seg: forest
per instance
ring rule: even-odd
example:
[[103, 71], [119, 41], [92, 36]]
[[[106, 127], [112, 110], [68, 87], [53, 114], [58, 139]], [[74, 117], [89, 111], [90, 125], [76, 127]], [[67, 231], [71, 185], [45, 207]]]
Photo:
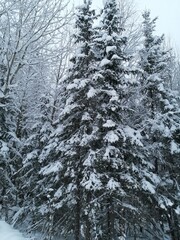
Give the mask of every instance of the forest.
[[69, 0], [0, 0], [0, 218], [28, 235], [33, 240], [180, 240], [180, 60], [178, 54], [170, 45], [164, 35], [158, 36], [156, 32], [157, 18], [152, 18], [150, 11], [144, 11], [141, 17], [137, 11], [133, 0], [105, 0], [101, 10], [93, 9], [91, 0], [86, 0], [79, 6], [75, 8]]

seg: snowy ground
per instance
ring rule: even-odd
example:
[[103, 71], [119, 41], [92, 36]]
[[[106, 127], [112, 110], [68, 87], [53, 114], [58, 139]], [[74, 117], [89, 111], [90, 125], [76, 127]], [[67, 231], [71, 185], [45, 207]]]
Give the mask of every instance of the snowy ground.
[[26, 238], [24, 238], [20, 232], [14, 229], [9, 225], [3, 221], [1, 219], [0, 221], [0, 240], [29, 240]]

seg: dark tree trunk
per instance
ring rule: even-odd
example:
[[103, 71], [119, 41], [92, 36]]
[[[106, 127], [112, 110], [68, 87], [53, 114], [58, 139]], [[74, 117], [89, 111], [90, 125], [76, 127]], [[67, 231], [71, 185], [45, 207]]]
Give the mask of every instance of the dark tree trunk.
[[89, 218], [90, 206], [91, 197], [91, 193], [89, 191], [87, 194], [87, 202], [86, 203], [88, 207], [89, 207], [88, 212], [86, 216], [86, 221], [85, 219], [86, 223], [86, 227], [85, 236], [85, 240], [91, 240], [91, 222]]
[[108, 233], [108, 238], [109, 240], [113, 240], [114, 238], [114, 209], [112, 197], [110, 196], [108, 200], [108, 202], [107, 209], [108, 207], [107, 217]]
[[80, 186], [80, 179], [78, 175], [77, 177], [76, 184], [77, 188], [76, 201], [76, 208], [75, 210], [76, 212], [75, 215], [76, 213], [75, 218], [75, 240], [80, 240], [81, 231], [80, 233], [81, 225], [81, 197], [80, 193], [81, 195]]
[[170, 230], [170, 232], [172, 240], [180, 240], [179, 229], [178, 222], [176, 216], [175, 217], [171, 209], [169, 209], [169, 214], [166, 214], [166, 215], [168, 222]]

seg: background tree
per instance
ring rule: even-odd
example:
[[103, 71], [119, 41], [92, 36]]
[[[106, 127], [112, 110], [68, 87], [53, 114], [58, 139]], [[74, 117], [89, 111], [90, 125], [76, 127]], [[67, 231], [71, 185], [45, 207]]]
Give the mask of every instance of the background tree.
[[168, 84], [169, 79], [171, 82], [172, 76], [169, 68], [170, 64], [169, 52], [163, 49], [164, 36], [160, 37], [154, 36], [155, 25], [156, 19], [151, 20], [149, 11], [143, 14], [144, 20], [144, 47], [141, 53], [141, 60], [140, 65], [142, 69], [142, 93], [143, 91], [142, 101], [145, 110], [143, 124], [145, 133], [148, 137], [147, 144], [150, 162], [154, 165], [154, 171], [157, 175], [159, 179], [158, 188], [156, 193], [153, 197], [152, 204], [156, 206], [151, 214], [153, 214], [152, 218], [156, 218], [154, 222], [164, 222], [164, 219], [169, 222], [169, 226], [172, 239], [178, 239], [178, 227], [172, 226], [175, 221], [172, 223], [168, 216], [176, 213], [178, 199], [179, 185], [178, 175], [174, 171], [179, 168], [179, 161], [177, 155], [179, 151], [179, 143], [176, 137], [178, 135], [180, 124], [180, 114], [176, 96], [174, 92], [171, 91]]
[[[50, 69], [49, 59], [53, 57], [49, 54], [49, 49], [51, 49], [56, 45], [57, 49], [57, 41], [62, 35], [63, 29], [70, 19], [72, 14], [67, 9], [68, 1], [39, 1], [35, 0], [31, 1], [27, 0], [23, 1], [20, 0], [16, 1], [9, 0], [0, 2], [0, 21], [1, 25], [0, 32], [0, 64], [2, 67], [1, 76], [3, 76], [0, 83], [1, 89], [1, 111], [2, 109], [1, 125], [3, 133], [1, 143], [3, 144], [2, 153], [3, 157], [2, 164], [7, 170], [11, 174], [7, 176], [14, 185], [14, 197], [9, 198], [9, 205], [10, 213], [9, 220], [12, 220], [12, 215], [17, 211], [22, 199], [20, 188], [20, 170], [22, 167], [22, 158], [21, 151], [23, 147], [24, 141], [30, 134], [30, 128], [34, 125], [37, 120], [36, 114], [39, 114], [40, 108], [37, 107], [42, 100], [39, 96], [43, 94], [44, 89], [39, 87], [44, 79], [47, 83], [50, 79], [50, 75], [47, 70]], [[4, 192], [12, 192], [13, 187], [6, 185]], [[46, 73], [46, 79], [44, 77]], [[49, 84], [43, 84], [47, 86]], [[6, 148], [6, 154], [4, 152]], [[34, 87], [32, 88], [33, 83]]]
[[[2, 208], [3, 216], [4, 214], [7, 221], [9, 218], [9, 212], [8, 210], [11, 202], [16, 202], [17, 190], [15, 183], [15, 179], [13, 178], [15, 171], [15, 167], [18, 163], [17, 161], [20, 157], [20, 153], [18, 153], [18, 149], [20, 144], [19, 140], [16, 137], [14, 133], [16, 128], [14, 115], [16, 114], [16, 110], [13, 97], [11, 94], [11, 89], [4, 90], [4, 76], [7, 70], [5, 66], [1, 64], [0, 69], [0, 73], [1, 77], [0, 84], [0, 182], [1, 180], [0, 188], [1, 196], [0, 200]], [[19, 167], [19, 165], [16, 166]]]

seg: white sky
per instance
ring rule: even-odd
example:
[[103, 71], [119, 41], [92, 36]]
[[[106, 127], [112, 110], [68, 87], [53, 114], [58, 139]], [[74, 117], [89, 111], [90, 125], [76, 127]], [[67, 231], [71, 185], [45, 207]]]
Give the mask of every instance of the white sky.
[[[157, 17], [158, 17], [156, 28], [159, 35], [164, 34], [165, 34], [167, 40], [171, 42], [172, 45], [175, 49], [177, 51], [180, 53], [180, 4], [180, 0], [133, 0], [135, 1], [137, 10], [141, 12], [146, 9], [151, 11], [151, 14], [152, 18]], [[92, 0], [93, 2], [93, 6], [98, 7], [102, 6], [102, 1], [104, 0]], [[80, 4], [84, 1], [82, 0], [74, 0], [75, 4]]]
[[167, 39], [170, 39], [172, 44], [175, 49], [176, 50], [180, 52], [180, 4], [180, 0], [134, 0], [137, 4], [137, 9], [142, 10], [146, 9], [151, 10], [152, 17], [158, 17], [156, 28], [157, 30], [160, 34], [164, 33]]

